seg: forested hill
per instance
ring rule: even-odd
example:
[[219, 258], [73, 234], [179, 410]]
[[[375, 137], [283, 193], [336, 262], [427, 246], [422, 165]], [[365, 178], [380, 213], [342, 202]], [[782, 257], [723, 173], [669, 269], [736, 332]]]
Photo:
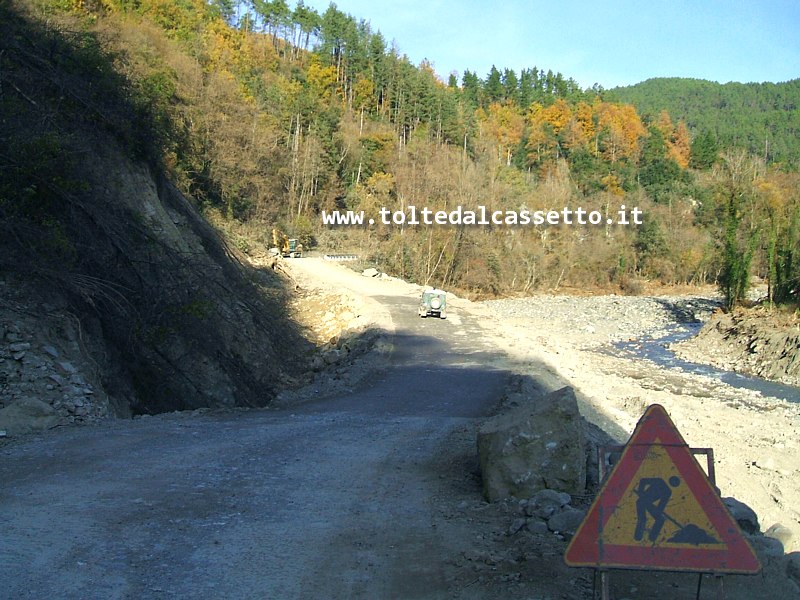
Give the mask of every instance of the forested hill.
[[721, 84], [705, 80], [682, 78], [653, 78], [635, 85], [612, 89], [607, 92], [609, 98], [633, 104], [642, 115], [657, 115], [664, 109], [675, 119], [682, 119], [696, 135], [707, 131], [712, 133], [721, 146], [744, 146], [751, 152], [760, 156], [766, 156], [768, 161], [796, 163], [800, 157], [800, 78], [782, 83], [731, 83]]
[[[60, 232], [62, 215], [43, 213], [43, 207], [62, 206], [46, 195], [70, 182], [92, 195], [81, 171], [65, 177], [65, 159], [81, 155], [82, 164], [93, 163], [83, 152], [63, 151], [73, 139], [54, 125], [88, 118], [89, 111], [66, 113], [61, 92], [42, 98], [28, 75], [28, 47], [53, 37], [69, 48], [69, 60], [50, 50], [38, 59], [60, 88], [75, 68], [92, 74], [91, 84], [77, 86], [78, 92], [94, 94], [98, 114], [117, 114], [105, 102], [122, 97], [128, 116], [115, 129], [139, 132], [123, 146], [147, 159], [243, 252], [262, 252], [271, 245], [273, 227], [301, 240], [307, 248], [362, 255], [365, 262], [412, 281], [481, 296], [523, 294], [568, 286], [640, 292], [649, 281], [670, 284], [719, 283], [732, 301], [742, 298], [752, 273], [769, 279], [774, 300], [800, 300], [800, 176], [797, 170], [797, 82], [772, 86], [727, 86], [684, 80], [656, 80], [621, 90], [581, 89], [572, 78], [534, 65], [519, 72], [495, 66], [485, 75], [469, 71], [443, 82], [427, 62], [414, 65], [365, 20], [343, 13], [332, 4], [321, 14], [298, 0], [292, 9], [285, 0], [16, 0], [6, 3], [44, 34], [0, 37], [0, 137], [15, 153], [0, 154], [0, 222], [10, 233], [49, 226], [53, 237]], [[490, 224], [451, 223], [432, 227], [404, 226], [411, 206], [445, 214], [484, 210], [501, 217]], [[586, 223], [570, 225], [516, 220], [520, 214], [566, 214], [573, 208], [594, 216]], [[329, 226], [324, 219], [335, 211], [351, 211], [375, 226]], [[46, 98], [53, 102], [52, 111], [21, 123], [22, 110], [41, 106]], [[645, 216], [640, 226], [614, 217], [633, 206]], [[392, 212], [392, 221], [376, 220], [383, 210]]]

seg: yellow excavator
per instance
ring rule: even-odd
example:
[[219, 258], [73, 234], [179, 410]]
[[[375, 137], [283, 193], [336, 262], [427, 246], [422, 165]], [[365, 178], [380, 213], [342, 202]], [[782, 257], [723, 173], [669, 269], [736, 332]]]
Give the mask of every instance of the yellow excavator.
[[272, 232], [274, 249], [276, 251], [282, 256], [286, 258], [301, 258], [303, 251], [303, 247], [297, 238], [290, 238], [277, 228], [274, 228]]

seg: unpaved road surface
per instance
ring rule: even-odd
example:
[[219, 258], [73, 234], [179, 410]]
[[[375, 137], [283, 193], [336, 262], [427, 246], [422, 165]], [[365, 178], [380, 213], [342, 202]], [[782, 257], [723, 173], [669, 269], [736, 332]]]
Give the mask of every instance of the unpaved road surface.
[[[417, 318], [415, 298], [389, 295], [378, 299], [390, 312], [395, 331], [388, 365], [349, 393], [278, 410], [163, 415], [81, 429], [62, 429], [0, 449], [0, 598], [406, 598], [443, 596], [451, 585], [440, 557], [459, 553], [469, 532], [441, 517], [440, 499], [463, 481], [469, 466], [453, 463], [453, 450], [443, 448], [454, 435], [490, 412], [502, 394], [509, 374], [493, 365], [500, 359], [494, 346], [485, 342], [476, 320], [454, 311], [447, 321]], [[476, 484], [463, 497], [474, 498]]]
[[[299, 286], [325, 286], [333, 299], [344, 290], [363, 301], [352, 323], [373, 322], [387, 331], [379, 345], [392, 351], [374, 352], [323, 371], [313, 383], [282, 397], [279, 409], [167, 414], [82, 428], [63, 428], [0, 446], [0, 598], [151, 598], [344, 599], [423, 598], [587, 600], [592, 597], [592, 571], [564, 566], [565, 537], [510, 527], [521, 515], [517, 502], [485, 503], [481, 497], [475, 445], [476, 429], [495, 408], [509, 382], [525, 376], [546, 391], [568, 384], [574, 386], [584, 415], [622, 443], [647, 405], [657, 401], [666, 407], [691, 446], [717, 448], [717, 482], [725, 495], [733, 495], [756, 508], [763, 529], [775, 522], [797, 527], [799, 406], [743, 392], [720, 382], [605, 351], [608, 340], [638, 338], [672, 320], [672, 302], [648, 299], [540, 297], [506, 305], [451, 299], [447, 321], [416, 317], [419, 288], [400, 281], [364, 278], [342, 267], [304, 258], [287, 265]], [[800, 598], [800, 553], [785, 554], [757, 536], [752, 540], [764, 567], [760, 575], [725, 577], [727, 599]], [[695, 598], [697, 575], [619, 571], [610, 578], [612, 599]], [[714, 579], [706, 576], [701, 598], [714, 597]]]

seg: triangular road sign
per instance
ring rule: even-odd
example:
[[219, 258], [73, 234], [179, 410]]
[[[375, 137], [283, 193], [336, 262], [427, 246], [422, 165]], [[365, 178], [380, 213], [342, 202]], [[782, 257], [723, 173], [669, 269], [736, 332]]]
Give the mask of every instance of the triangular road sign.
[[638, 423], [618, 462], [608, 477], [565, 553], [565, 561], [569, 566], [603, 569], [613, 568], [726, 573], [756, 573], [762, 568], [752, 549], [687, 444], [662, 406], [656, 404], [649, 407]]

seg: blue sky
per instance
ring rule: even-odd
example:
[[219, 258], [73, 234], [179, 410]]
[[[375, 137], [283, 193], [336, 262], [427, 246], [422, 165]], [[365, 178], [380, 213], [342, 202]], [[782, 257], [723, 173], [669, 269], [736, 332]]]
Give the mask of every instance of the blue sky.
[[[511, 0], [500, 2], [425, 0], [409, 0], [382, 2], [363, 0], [339, 0], [334, 2], [341, 11], [368, 21], [416, 65], [427, 58], [445, 81], [452, 70], [460, 76], [466, 68], [484, 78], [492, 65], [517, 71], [535, 66], [574, 78], [584, 89], [598, 82], [605, 88], [633, 84], [652, 77], [690, 77], [725, 82], [779, 82], [800, 77], [800, 0], [681, 0], [648, 2], [644, 0], [571, 1]], [[305, 0], [305, 4], [324, 12], [329, 0]]]

